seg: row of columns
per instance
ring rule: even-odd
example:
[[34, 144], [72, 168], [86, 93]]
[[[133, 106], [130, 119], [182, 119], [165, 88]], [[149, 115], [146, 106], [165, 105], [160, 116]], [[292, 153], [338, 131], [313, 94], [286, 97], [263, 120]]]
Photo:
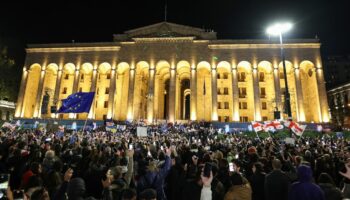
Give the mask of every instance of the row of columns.
[[[323, 73], [322, 68], [316, 68], [316, 75], [320, 107], [319, 112], [321, 121], [328, 122], [328, 112], [327, 99], [324, 82]], [[152, 121], [154, 118], [154, 98], [155, 76], [155, 69], [151, 68], [149, 70], [149, 77], [147, 105], [147, 117], [148, 121]], [[190, 120], [197, 120], [197, 113], [196, 109], [197, 99], [197, 70], [191, 67], [190, 82], [191, 95], [190, 112]], [[237, 68], [232, 68], [232, 100], [233, 110], [232, 117], [233, 121], [239, 121], [239, 96], [237, 74]], [[295, 68], [295, 82], [297, 105], [297, 121], [305, 121], [305, 117], [303, 103], [303, 99], [299, 69]], [[169, 108], [169, 121], [175, 121], [175, 113], [176, 69], [171, 67], [170, 72]], [[253, 78], [254, 100], [254, 112], [255, 120], [260, 121], [261, 119], [261, 105], [259, 91], [258, 69], [252, 69]], [[129, 84], [127, 102], [127, 119], [133, 119], [133, 107], [135, 76], [135, 69], [131, 68], [129, 71]], [[212, 102], [212, 111], [211, 121], [218, 121], [217, 106], [217, 72], [216, 68], [211, 68]], [[16, 111], [16, 117], [23, 117], [24, 111], [23, 103], [28, 76], [28, 71], [24, 69], [22, 77], [20, 91]], [[116, 77], [116, 73], [115, 69], [111, 69], [110, 89], [108, 103], [108, 118], [112, 118], [114, 115], [113, 110], [115, 94]], [[40, 74], [40, 78], [33, 117], [40, 117], [40, 112], [43, 94], [44, 90], [43, 86], [46, 72], [43, 69]], [[277, 108], [282, 111], [281, 98], [281, 94], [278, 68], [274, 68], [273, 72], [276, 103]], [[62, 70], [58, 70], [54, 96], [54, 99], [58, 99], [61, 88], [60, 88], [62, 81]], [[77, 92], [79, 81], [80, 70], [76, 70], [74, 74], [74, 80], [72, 93]], [[96, 90], [96, 82], [97, 72], [95, 68], [93, 71], [92, 82], [90, 89], [91, 92]], [[94, 119], [95, 113], [95, 106], [92, 106], [88, 117]]]

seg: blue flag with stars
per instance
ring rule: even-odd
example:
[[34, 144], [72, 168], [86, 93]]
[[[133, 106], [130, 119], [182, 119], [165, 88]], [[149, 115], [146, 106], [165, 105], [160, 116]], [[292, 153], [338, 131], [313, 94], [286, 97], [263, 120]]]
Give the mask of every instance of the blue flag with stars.
[[62, 100], [62, 105], [58, 111], [58, 113], [88, 113], [90, 110], [90, 108], [94, 98], [95, 92], [77, 92], [79, 93], [75, 93], [68, 96], [68, 98]]

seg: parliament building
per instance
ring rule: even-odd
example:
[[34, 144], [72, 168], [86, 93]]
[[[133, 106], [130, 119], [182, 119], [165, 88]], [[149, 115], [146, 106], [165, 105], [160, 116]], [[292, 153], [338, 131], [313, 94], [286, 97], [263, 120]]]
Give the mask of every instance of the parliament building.
[[[15, 114], [15, 118], [27, 118], [94, 119], [135, 120], [144, 119], [150, 122], [161, 120], [175, 121], [188, 120], [231, 122], [265, 121], [274, 119], [274, 110], [284, 111], [285, 81], [287, 78], [290, 95], [292, 116], [295, 121], [304, 122], [329, 122], [329, 114], [325, 84], [320, 52], [320, 42], [316, 39], [292, 39], [284, 41], [284, 46], [287, 75], [284, 75], [279, 41], [275, 39], [235, 40], [217, 39], [216, 32], [167, 22], [154, 24], [113, 35], [113, 42], [89, 43], [43, 44], [28, 45]], [[73, 114], [59, 114], [54, 111], [61, 106], [61, 100], [76, 92], [90, 92], [95, 91], [95, 97], [89, 113]]]

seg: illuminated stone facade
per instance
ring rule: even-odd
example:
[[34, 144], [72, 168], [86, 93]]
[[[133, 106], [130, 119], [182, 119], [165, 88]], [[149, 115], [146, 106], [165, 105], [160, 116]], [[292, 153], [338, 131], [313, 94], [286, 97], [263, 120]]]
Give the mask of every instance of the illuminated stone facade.
[[[172, 121], [179, 120], [234, 121], [270, 120], [274, 117], [273, 112], [276, 107], [283, 111], [284, 92], [284, 79], [278, 41], [260, 40], [217, 40], [215, 32], [208, 32], [202, 29], [164, 22], [124, 32], [124, 34], [114, 35], [114, 41], [106, 43], [83, 43], [31, 45], [26, 49], [27, 53], [15, 116], [21, 118], [45, 118], [56, 117], [82, 119], [88, 118], [100, 120], [108, 117], [117, 120], [136, 119], [146, 119], [150, 121], [165, 119]], [[320, 44], [318, 40], [300, 39], [302, 40], [287, 40], [284, 45], [286, 57], [287, 75], [291, 97], [292, 117], [298, 121], [329, 122], [328, 109], [320, 52]], [[66, 98], [70, 93], [96, 91], [96, 96], [90, 114], [71, 114], [57, 115], [52, 113], [41, 115], [42, 96], [47, 92], [50, 96], [49, 106], [60, 104], [60, 100]]]

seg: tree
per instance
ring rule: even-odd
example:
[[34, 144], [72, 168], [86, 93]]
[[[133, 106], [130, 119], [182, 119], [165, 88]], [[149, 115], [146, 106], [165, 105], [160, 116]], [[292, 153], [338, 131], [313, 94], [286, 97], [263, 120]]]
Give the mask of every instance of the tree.
[[0, 100], [4, 100], [15, 101], [17, 96], [17, 89], [18, 85], [16, 77], [17, 77], [16, 72], [14, 68], [15, 64], [14, 60], [8, 57], [8, 54], [7, 47], [0, 44], [0, 96]]

